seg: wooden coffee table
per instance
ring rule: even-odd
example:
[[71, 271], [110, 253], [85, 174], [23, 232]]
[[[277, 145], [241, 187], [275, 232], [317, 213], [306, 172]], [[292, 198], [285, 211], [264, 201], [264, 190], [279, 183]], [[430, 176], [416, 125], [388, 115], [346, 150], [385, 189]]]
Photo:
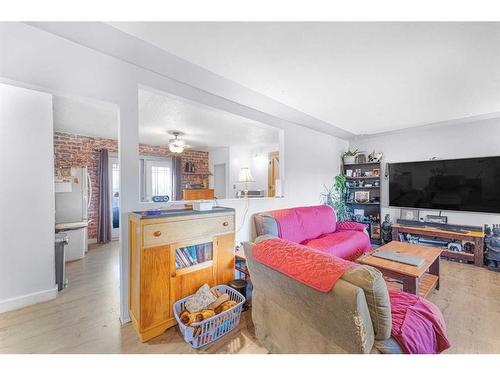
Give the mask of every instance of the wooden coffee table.
[[443, 250], [436, 247], [417, 245], [396, 241], [391, 242], [376, 249], [379, 250], [401, 253], [424, 258], [424, 264], [418, 267], [390, 260], [379, 258], [374, 256], [369, 253], [357, 259], [357, 262], [375, 267], [382, 272], [388, 282], [388, 289], [400, 289], [399, 286], [387, 279], [388, 278], [402, 282], [403, 291], [414, 294], [419, 295], [424, 298], [435, 288], [439, 290], [439, 273], [440, 255]]

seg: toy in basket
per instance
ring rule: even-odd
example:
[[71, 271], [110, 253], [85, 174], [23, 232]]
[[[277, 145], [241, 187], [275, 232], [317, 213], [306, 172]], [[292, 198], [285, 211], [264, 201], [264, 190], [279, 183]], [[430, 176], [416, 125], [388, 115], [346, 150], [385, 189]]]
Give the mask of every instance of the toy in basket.
[[245, 297], [234, 289], [225, 285], [220, 285], [210, 289], [206, 283], [193, 295], [182, 299], [173, 305], [174, 315], [185, 341], [195, 349], [208, 345], [231, 331], [239, 324], [242, 308], [245, 301]]

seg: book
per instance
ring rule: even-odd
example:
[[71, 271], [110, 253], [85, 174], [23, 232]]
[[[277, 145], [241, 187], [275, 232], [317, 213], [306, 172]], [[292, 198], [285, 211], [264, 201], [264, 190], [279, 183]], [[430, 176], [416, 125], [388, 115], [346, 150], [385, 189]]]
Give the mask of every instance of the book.
[[179, 257], [184, 265], [184, 267], [186, 267], [190, 265], [190, 262], [188, 258], [183, 252], [182, 249], [178, 249], [177, 248], [176, 255], [179, 255]]
[[192, 258], [192, 255], [189, 250], [189, 247], [185, 247], [181, 250], [183, 254], [184, 254], [188, 261], [188, 264], [191, 265], [195, 264], [195, 260], [193, 256]]
[[182, 257], [179, 252], [180, 251], [176, 251], [175, 257], [176, 265], [177, 263], [177, 268], [183, 268], [187, 266], [188, 265]]
[[205, 255], [204, 248], [205, 244], [201, 244], [196, 246], [196, 254], [198, 263], [202, 263], [205, 262]]
[[188, 251], [190, 255], [191, 261], [192, 259], [192, 264], [196, 264], [200, 263], [198, 262], [196, 250], [196, 246], [189, 246], [188, 249]]

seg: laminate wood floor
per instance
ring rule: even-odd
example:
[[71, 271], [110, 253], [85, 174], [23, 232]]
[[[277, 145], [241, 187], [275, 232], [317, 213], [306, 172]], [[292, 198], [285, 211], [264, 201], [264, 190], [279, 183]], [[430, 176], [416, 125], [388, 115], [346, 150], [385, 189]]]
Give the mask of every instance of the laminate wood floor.
[[[268, 352], [256, 340], [249, 312], [244, 312], [238, 329], [206, 349], [195, 351], [185, 344], [176, 327], [171, 328], [162, 335], [146, 343], [140, 343], [131, 325], [121, 326], [119, 320], [119, 244], [114, 242], [104, 246], [93, 246], [85, 259], [67, 264], [67, 274], [70, 284], [56, 299], [14, 311], [0, 314], [0, 353], [197, 353], [264, 353]], [[445, 317], [452, 346], [447, 352], [452, 353], [500, 353], [500, 274], [467, 265], [443, 261], [441, 289], [432, 293], [429, 298], [441, 308]]]

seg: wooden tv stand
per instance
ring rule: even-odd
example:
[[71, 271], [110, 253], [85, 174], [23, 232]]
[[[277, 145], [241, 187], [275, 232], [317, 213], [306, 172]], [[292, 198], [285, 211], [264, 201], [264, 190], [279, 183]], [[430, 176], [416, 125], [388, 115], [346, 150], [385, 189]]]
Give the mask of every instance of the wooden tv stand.
[[474, 255], [463, 251], [457, 252], [451, 251], [446, 248], [445, 247], [441, 255], [446, 258], [455, 259], [472, 262], [477, 266], [483, 266], [484, 262], [484, 231], [473, 231], [461, 232], [445, 230], [440, 228], [432, 227], [432, 223], [427, 226], [411, 226], [399, 224], [394, 224], [392, 227], [392, 235], [393, 241], [399, 241], [399, 233], [418, 235], [448, 240], [463, 241], [469, 241], [474, 244]]

